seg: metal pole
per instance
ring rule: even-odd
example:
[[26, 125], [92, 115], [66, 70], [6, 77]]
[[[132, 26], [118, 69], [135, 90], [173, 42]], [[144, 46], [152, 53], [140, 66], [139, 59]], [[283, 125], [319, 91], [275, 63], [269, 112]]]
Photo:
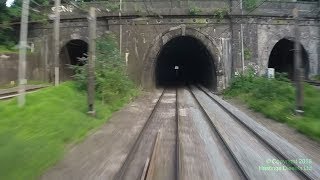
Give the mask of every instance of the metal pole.
[[60, 10], [59, 12], [60, 2], [61, 4], [60, 0], [55, 0], [55, 10], [54, 27], [54, 61], [55, 69], [54, 67], [55, 82], [55, 86], [58, 86], [59, 84], [59, 38], [60, 40], [59, 35], [60, 15]]
[[18, 74], [19, 80], [19, 88], [18, 105], [19, 107], [23, 107], [25, 104], [25, 86], [27, 82], [26, 77], [26, 54], [27, 42], [28, 26], [29, 6], [29, 0], [23, 0], [22, 10], [21, 19], [20, 35], [19, 52], [19, 70]]
[[49, 82], [48, 73], [48, 36], [45, 36], [45, 54], [44, 61], [45, 61], [44, 65], [45, 63], [44, 68], [44, 75], [45, 79], [44, 80], [45, 82]]
[[[243, 27], [242, 20], [241, 21], [240, 28], [240, 32], [241, 48], [241, 56], [242, 68], [242, 72], [244, 72], [244, 65], [245, 67], [244, 62], [244, 50], [243, 35]], [[241, 18], [243, 18], [243, 2], [244, 1], [240, 0], [241, 16]]]
[[122, 11], [122, 0], [120, 0], [119, 11], [119, 25], [120, 23], [119, 30], [120, 37], [119, 42], [119, 48], [120, 56], [121, 58], [122, 50], [122, 23], [120, 22], [121, 20], [122, 13], [121, 15]]
[[95, 68], [95, 50], [96, 46], [95, 42], [96, 36], [96, 16], [95, 9], [94, 7], [90, 7], [89, 18], [89, 52], [88, 71], [88, 114], [94, 116], [95, 116], [94, 104], [95, 90], [95, 74], [94, 76]]
[[295, 74], [296, 92], [296, 110], [295, 110], [298, 115], [303, 113], [303, 85], [302, 81], [303, 79], [303, 75], [301, 65], [301, 46], [299, 42], [300, 41], [299, 22], [298, 13], [298, 9], [296, 6], [293, 10], [293, 15], [295, 22], [295, 40], [294, 47], [295, 51], [294, 58], [294, 70]]

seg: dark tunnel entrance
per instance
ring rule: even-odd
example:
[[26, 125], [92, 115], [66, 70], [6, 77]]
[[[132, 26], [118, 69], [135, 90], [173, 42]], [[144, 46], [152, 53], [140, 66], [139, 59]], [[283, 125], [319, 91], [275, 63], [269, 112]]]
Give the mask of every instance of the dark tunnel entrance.
[[67, 43], [61, 50], [60, 54], [61, 62], [61, 68], [62, 72], [61, 73], [61, 77], [63, 80], [67, 80], [71, 79], [72, 75], [74, 75], [74, 73], [72, 69], [71, 70], [70, 65], [77, 65], [81, 66], [85, 64], [85, 61], [79, 59], [79, 58], [86, 57], [87, 57], [88, 48], [88, 44], [85, 41], [76, 39], [78, 40], [72, 40]]
[[155, 69], [156, 77], [156, 86], [171, 86], [193, 84], [201, 84], [213, 90], [217, 89], [216, 88], [216, 82], [215, 67], [213, 62], [213, 58], [210, 54], [206, 47], [198, 40], [192, 37], [188, 36], [181, 36], [172, 39], [167, 43], [163, 46], [157, 58], [156, 71]]
[[[271, 52], [269, 59], [268, 67], [270, 68], [274, 68], [275, 72], [286, 73], [288, 74], [288, 78], [292, 80], [294, 79], [294, 41], [293, 41], [286, 39], [282, 39], [276, 43]], [[309, 69], [309, 64], [308, 55], [306, 51], [302, 45], [301, 46], [302, 54], [301, 65], [303, 69], [304, 67], [304, 75], [306, 79], [308, 79]]]

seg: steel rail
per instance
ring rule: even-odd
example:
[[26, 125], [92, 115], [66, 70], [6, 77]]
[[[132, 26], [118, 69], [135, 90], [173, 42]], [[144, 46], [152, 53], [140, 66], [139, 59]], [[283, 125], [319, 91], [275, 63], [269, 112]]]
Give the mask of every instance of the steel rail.
[[215, 124], [214, 124], [202, 105], [201, 105], [199, 101], [189, 86], [188, 89], [188, 90], [191, 94], [197, 103], [200, 108], [201, 112], [205, 115], [207, 121], [211, 126], [212, 131], [213, 129], [214, 134], [216, 134], [218, 138], [221, 142], [221, 143], [227, 151], [227, 152], [231, 157], [234, 161], [235, 164], [237, 168], [239, 173], [245, 178], [243, 179], [250, 179], [248, 175], [240, 163], [238, 159], [233, 152], [230, 147], [226, 142], [224, 138], [220, 132], [218, 130]]
[[[261, 143], [263, 145], [273, 154], [281, 160], [287, 161], [291, 160], [290, 159], [286, 157], [283, 153], [278, 150], [267, 141], [261, 136], [246, 124], [244, 123], [235, 115], [228, 109], [215, 99], [206, 92], [202, 87], [196, 86], [198, 89], [204, 93], [213, 101], [220, 107], [243, 127], [249, 132], [253, 134]], [[315, 178], [310, 177], [309, 174], [308, 174], [300, 169], [299, 170], [298, 166], [294, 163], [289, 164], [293, 166], [297, 169], [297, 171], [293, 171], [297, 176], [301, 178], [310, 180]], [[287, 166], [287, 164], [284, 164], [284, 166]]]
[[129, 164], [134, 157], [135, 154], [143, 136], [146, 131], [146, 130], [149, 126], [152, 118], [154, 116], [155, 112], [159, 105], [161, 100], [162, 100], [164, 94], [166, 90], [167, 89], [164, 89], [161, 94], [151, 112], [147, 120], [139, 134], [134, 144], [129, 152], [129, 153], [126, 158], [120, 169], [117, 173], [113, 179], [116, 180], [120, 180], [124, 176], [125, 172], [128, 168]]

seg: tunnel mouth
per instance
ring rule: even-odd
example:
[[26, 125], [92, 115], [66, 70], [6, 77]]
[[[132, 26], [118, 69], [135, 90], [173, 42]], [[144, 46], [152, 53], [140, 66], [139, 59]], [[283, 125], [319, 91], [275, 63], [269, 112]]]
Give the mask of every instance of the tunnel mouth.
[[71, 40], [63, 46], [60, 52], [61, 74], [63, 80], [68, 80], [73, 78], [71, 77], [75, 74], [74, 69], [75, 68], [70, 67], [70, 65], [75, 66], [82, 66], [87, 63], [86, 62], [87, 55], [88, 51], [88, 45], [85, 41], [78, 39], [74, 39], [76, 40]]
[[199, 40], [193, 37], [189, 36], [179, 36], [172, 39], [163, 46], [160, 51], [157, 57], [155, 69], [155, 73], [156, 87], [170, 87], [190, 85], [202, 85], [212, 90], [216, 90], [217, 85], [216, 84], [217, 80], [215, 72], [216, 69], [214, 64], [214, 60], [210, 53], [204, 44]]
[[[284, 38], [282, 39], [276, 43], [272, 50], [270, 55], [268, 64], [268, 68], [274, 68], [275, 72], [282, 73], [287, 73], [288, 77], [290, 80], [294, 80], [294, 53], [295, 55], [294, 46], [294, 41]], [[301, 68], [305, 69], [304, 70], [304, 78], [308, 80], [309, 68], [309, 63], [308, 54], [304, 47], [300, 44], [300, 48], [302, 53], [301, 64]]]
[[81, 66], [85, 64], [85, 61], [84, 61], [78, 58], [88, 57], [87, 56], [88, 49], [88, 45], [85, 41], [81, 40], [70, 40], [65, 46], [66, 49], [68, 54], [67, 55], [69, 59], [69, 60], [64, 61], [67, 63], [67, 62], [72, 65], [77, 65]]

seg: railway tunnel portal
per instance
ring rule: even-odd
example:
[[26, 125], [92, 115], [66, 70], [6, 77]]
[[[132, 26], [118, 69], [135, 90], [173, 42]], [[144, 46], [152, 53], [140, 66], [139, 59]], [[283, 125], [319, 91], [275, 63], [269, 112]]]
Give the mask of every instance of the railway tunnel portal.
[[[97, 38], [110, 34], [114, 35], [118, 41], [118, 46], [125, 61], [127, 74], [136, 84], [147, 90], [151, 90], [158, 86], [179, 83], [188, 83], [201, 84], [219, 92], [229, 85], [233, 76], [237, 75], [249, 68], [254, 69], [256, 74], [265, 75], [267, 67], [273, 67], [278, 72], [286, 72], [291, 75], [293, 61], [291, 47], [286, 43], [279, 42], [282, 38], [294, 36], [294, 20], [289, 17], [283, 17], [283, 13], [291, 14], [292, 2], [281, 2], [281, 7], [278, 2], [267, 2], [252, 12], [255, 16], [245, 17], [232, 16], [240, 9], [234, 2], [220, 1], [199, 1], [195, 3], [203, 11], [198, 15], [192, 15], [188, 10], [190, 4], [184, 3], [172, 9], [168, 8], [168, 2], [162, 1], [155, 3], [147, 2], [148, 6], [153, 7], [154, 14], [143, 13], [136, 8], [146, 10], [144, 2], [128, 2], [124, 1], [123, 12], [125, 16], [118, 18], [118, 12], [108, 12], [101, 9], [97, 23]], [[80, 55], [75, 55], [74, 51], [82, 53], [86, 46], [86, 43], [74, 42], [78, 39], [88, 43], [89, 29], [86, 14], [73, 7], [73, 11], [61, 12], [60, 65], [62, 80], [69, 79], [73, 72], [64, 73], [72, 62], [78, 62], [71, 60]], [[38, 63], [30, 72], [44, 79], [52, 74], [54, 62], [53, 53], [49, 50], [53, 49], [52, 24], [43, 25], [39, 23], [35, 23], [30, 26], [28, 42], [33, 43], [39, 60], [47, 59], [47, 65], [44, 60]], [[318, 22], [316, 14], [315, 13], [301, 14], [302, 17], [308, 15], [308, 20], [301, 22], [300, 30], [301, 34], [300, 42], [304, 49], [303, 64], [305, 71], [305, 77], [311, 78], [320, 73], [319, 53]], [[227, 7], [230, 14], [220, 18], [212, 15], [212, 10]], [[301, 3], [301, 8], [306, 12], [315, 7], [316, 3]], [[243, 29], [243, 45], [241, 45], [240, 22], [249, 22]], [[89, 6], [103, 7], [100, 2]], [[69, 41], [73, 41], [70, 47], [65, 46]], [[176, 65], [179, 69], [175, 70]]]
[[157, 87], [162, 86], [194, 84], [203, 84], [203, 85], [216, 90], [216, 79], [214, 62], [212, 57], [205, 46], [198, 40], [192, 37], [188, 36], [179, 36], [174, 38], [164, 45], [161, 50], [157, 58], [155, 69], [155, 81]]
[[144, 59], [144, 69], [142, 77], [142, 84], [144, 88], [151, 88], [165, 86], [193, 84], [201, 84], [214, 91], [221, 89], [221, 83], [224, 77], [224, 71], [222, 67], [224, 67], [221, 60], [221, 53], [217, 46], [215, 41], [198, 30], [191, 28], [187, 28], [182, 26], [182, 27], [171, 29], [161, 34], [155, 39], [153, 44], [149, 49], [147, 54]]

